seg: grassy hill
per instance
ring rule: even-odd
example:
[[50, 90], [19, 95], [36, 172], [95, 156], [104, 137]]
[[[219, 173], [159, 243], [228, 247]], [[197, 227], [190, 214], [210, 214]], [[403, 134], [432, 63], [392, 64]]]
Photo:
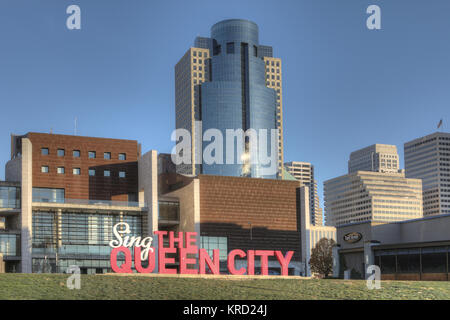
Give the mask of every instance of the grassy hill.
[[147, 299], [188, 299], [192, 300], [213, 299], [229, 300], [238, 299], [364, 299], [450, 299], [450, 282], [431, 282], [383, 281], [379, 290], [368, 290], [365, 281], [359, 280], [310, 280], [288, 279], [259, 279], [239, 280], [159, 277], [103, 275], [81, 275], [81, 290], [71, 290], [67, 288], [66, 283], [68, 275], [54, 274], [0, 274], [0, 299]]

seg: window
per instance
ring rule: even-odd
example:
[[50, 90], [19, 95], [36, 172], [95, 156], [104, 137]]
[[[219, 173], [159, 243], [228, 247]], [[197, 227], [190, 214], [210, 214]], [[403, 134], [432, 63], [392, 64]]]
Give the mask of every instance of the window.
[[229, 54], [234, 54], [235, 52], [234, 43], [232, 42], [230, 42], [226, 44], [226, 53]]
[[220, 261], [226, 261], [227, 257], [227, 237], [217, 237], [201, 236], [200, 239], [200, 247], [206, 249], [211, 258], [213, 255], [213, 250], [215, 249], [219, 249], [220, 251]]
[[104, 177], [110, 177], [110, 173], [111, 174], [110, 170], [104, 170]]
[[47, 166], [42, 166], [41, 168], [41, 172], [44, 173], [48, 173], [49, 171], [49, 167]]
[[89, 151], [88, 154], [88, 158], [91, 159], [95, 159], [96, 157], [96, 152], [94, 151]]
[[35, 202], [49, 202], [64, 203], [65, 194], [65, 190], [63, 189], [38, 188], [32, 188], [32, 201]]
[[109, 152], [105, 152], [104, 155], [104, 159], [109, 160], [111, 159], [111, 153]]
[[73, 157], [80, 157], [80, 150], [73, 150]]
[[81, 173], [81, 169], [79, 168], [73, 168], [73, 175], [80, 175]]
[[65, 174], [65, 168], [63, 167], [58, 167], [57, 169], [57, 173], [60, 174]]
[[20, 187], [16, 187], [0, 186], [0, 208], [20, 208], [20, 202], [21, 196], [20, 191]]
[[119, 174], [119, 178], [125, 178], [126, 176], [126, 172], [124, 171], [120, 171]]
[[213, 55], [219, 55], [221, 52], [221, 45], [216, 45], [213, 50]]
[[96, 173], [95, 169], [89, 169], [89, 176], [95, 176], [95, 172]]
[[41, 148], [41, 155], [48, 155], [49, 153], [49, 149], [47, 148]]
[[446, 252], [445, 247], [431, 247], [427, 248], [422, 248], [422, 273], [446, 273]]
[[397, 271], [400, 273], [419, 273], [420, 271], [420, 259], [419, 250], [417, 249], [408, 249], [410, 250], [404, 249], [406, 250], [399, 250], [397, 257]]
[[57, 152], [57, 156], [60, 157], [64, 157], [65, 155], [65, 150], [63, 149], [58, 149]]

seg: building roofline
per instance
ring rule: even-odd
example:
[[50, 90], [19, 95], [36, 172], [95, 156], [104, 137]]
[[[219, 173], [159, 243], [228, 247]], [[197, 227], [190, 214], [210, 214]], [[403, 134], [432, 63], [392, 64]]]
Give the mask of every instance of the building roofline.
[[429, 139], [440, 135], [446, 135], [450, 136], [450, 133], [448, 132], [442, 132], [436, 131], [436, 132], [420, 137], [414, 139], [404, 143], [404, 147], [407, 147], [411, 145], [412, 144]]
[[101, 137], [89, 136], [77, 135], [59, 134], [53, 133], [33, 132], [28, 132], [24, 135], [16, 135], [19, 136], [29, 137], [30, 134], [35, 135], [57, 136], [69, 137], [87, 139], [95, 139], [114, 140], [125, 141], [134, 142], [138, 143], [138, 140], [128, 139], [115, 138]]

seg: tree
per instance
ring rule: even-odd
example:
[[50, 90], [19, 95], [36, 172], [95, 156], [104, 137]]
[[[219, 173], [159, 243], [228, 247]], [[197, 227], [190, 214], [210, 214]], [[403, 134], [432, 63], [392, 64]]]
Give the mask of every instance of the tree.
[[332, 248], [337, 243], [332, 239], [323, 238], [319, 240], [319, 241], [313, 249], [312, 248], [311, 257], [309, 263], [312, 273], [317, 273], [326, 277], [331, 274], [333, 269], [333, 265]]

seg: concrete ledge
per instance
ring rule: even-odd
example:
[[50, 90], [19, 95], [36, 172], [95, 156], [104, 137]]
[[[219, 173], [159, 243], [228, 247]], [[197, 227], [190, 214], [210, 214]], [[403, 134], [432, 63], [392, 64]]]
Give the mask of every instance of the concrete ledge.
[[312, 277], [294, 276], [282, 276], [270, 275], [266, 276], [258, 275], [216, 275], [206, 274], [202, 275], [194, 274], [168, 274], [146, 273], [107, 273], [105, 274], [95, 274], [98, 276], [122, 276], [143, 277], [176, 278], [206, 279], [225, 280], [265, 280], [269, 279], [274, 280], [280, 279], [303, 280], [307, 280], [312, 279]]
[[64, 203], [42, 202], [32, 202], [33, 209], [43, 208], [44, 209], [73, 209], [83, 211], [83, 210], [87, 211], [89, 210], [111, 212], [109, 211], [114, 211], [121, 212], [119, 211], [128, 212], [147, 212], [149, 208], [143, 207], [117, 206], [113, 206], [98, 204], [78, 204]]

